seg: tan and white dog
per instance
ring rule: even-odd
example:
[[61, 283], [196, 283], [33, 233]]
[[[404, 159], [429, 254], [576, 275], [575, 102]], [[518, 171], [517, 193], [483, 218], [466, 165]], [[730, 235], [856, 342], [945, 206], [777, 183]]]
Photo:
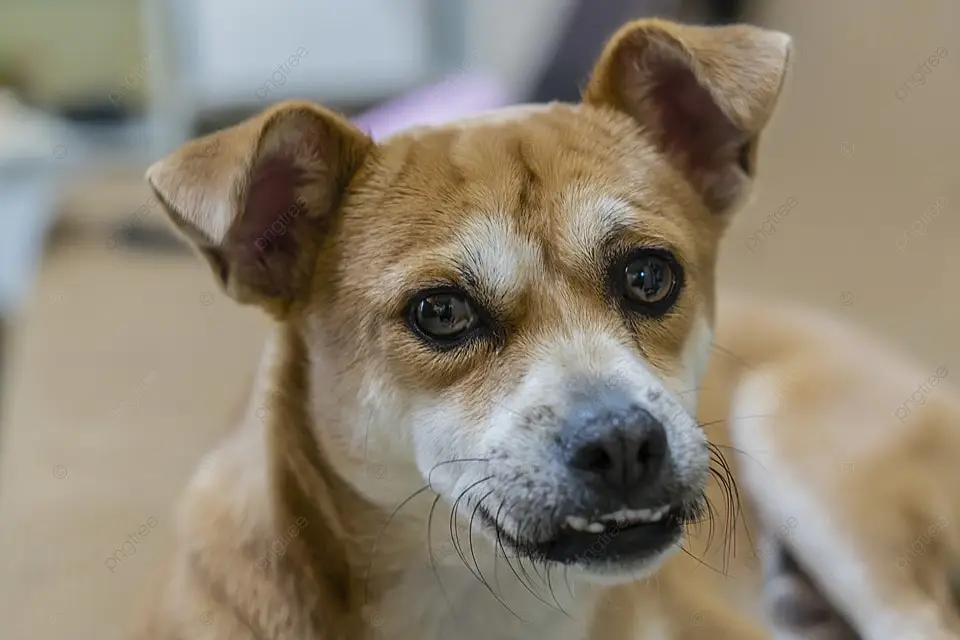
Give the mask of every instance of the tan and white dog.
[[[143, 637], [155, 640], [241, 640], [613, 638], [747, 639], [770, 635], [721, 596], [707, 563], [732, 554], [682, 539], [689, 524], [709, 519], [724, 535], [744, 526], [722, 500], [733, 492], [735, 465], [770, 551], [761, 552], [773, 613], [811, 602], [829, 613], [826, 631], [817, 619], [772, 617], [780, 637], [835, 637], [849, 624], [867, 639], [949, 638], [945, 560], [956, 546], [948, 448], [958, 410], [931, 398], [909, 421], [918, 426], [907, 436], [833, 344], [820, 348], [804, 327], [752, 310], [720, 315], [720, 343], [740, 355], [710, 356], [717, 315], [714, 271], [720, 237], [751, 188], [758, 140], [778, 101], [792, 46], [785, 34], [744, 26], [705, 29], [652, 20], [630, 23], [610, 40], [580, 103], [517, 108], [446, 126], [413, 130], [378, 145], [332, 112], [306, 103], [283, 103], [236, 127], [191, 143], [150, 168], [147, 178], [177, 226], [195, 244], [230, 297], [265, 309], [277, 321], [241, 426], [228, 442], [206, 458], [187, 491], [179, 516], [178, 549]], [[937, 516], [949, 522], [902, 571], [896, 560]], [[927, 463], [903, 472], [904, 446]]]

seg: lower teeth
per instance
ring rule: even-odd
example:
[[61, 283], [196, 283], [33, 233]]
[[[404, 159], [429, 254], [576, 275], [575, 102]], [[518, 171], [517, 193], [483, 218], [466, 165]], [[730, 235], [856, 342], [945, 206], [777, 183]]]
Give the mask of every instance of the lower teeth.
[[633, 510], [625, 510], [600, 517], [599, 521], [589, 521], [584, 518], [576, 516], [568, 516], [566, 520], [567, 525], [574, 530], [595, 533], [600, 533], [610, 528], [620, 528], [642, 524], [649, 524], [658, 522], [664, 518], [669, 510], [667, 506], [655, 509]]

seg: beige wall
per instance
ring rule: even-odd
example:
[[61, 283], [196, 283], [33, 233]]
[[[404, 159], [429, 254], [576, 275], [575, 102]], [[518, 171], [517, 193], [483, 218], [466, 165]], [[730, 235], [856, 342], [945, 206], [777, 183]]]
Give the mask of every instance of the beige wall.
[[[769, 1], [758, 20], [794, 34], [796, 45], [795, 71], [763, 150], [759, 199], [731, 230], [727, 241], [722, 274], [726, 281], [811, 302], [867, 322], [934, 363], [960, 366], [960, 250], [960, 7], [955, 0], [914, 0], [910, 2], [807, 0], [803, 2]], [[795, 207], [750, 251], [749, 239], [791, 197], [798, 199]], [[896, 93], [938, 48], [946, 51], [945, 57], [919, 77], [924, 84]], [[917, 235], [903, 235], [911, 227]]]
[[135, 74], [142, 58], [139, 9], [139, 0], [1, 0], [0, 9], [0, 58], [14, 57], [30, 76], [33, 90], [40, 101], [55, 100], [92, 91], [110, 92], [116, 89], [128, 75]]

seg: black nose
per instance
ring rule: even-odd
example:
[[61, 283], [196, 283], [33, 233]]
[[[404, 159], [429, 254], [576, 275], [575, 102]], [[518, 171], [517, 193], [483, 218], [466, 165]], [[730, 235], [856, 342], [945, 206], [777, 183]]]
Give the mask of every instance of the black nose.
[[668, 448], [666, 433], [662, 423], [644, 409], [636, 406], [628, 406], [620, 409], [575, 411], [571, 416], [572, 420], [568, 425], [569, 466], [598, 480], [608, 489], [629, 495], [650, 487], [656, 483], [664, 466]]

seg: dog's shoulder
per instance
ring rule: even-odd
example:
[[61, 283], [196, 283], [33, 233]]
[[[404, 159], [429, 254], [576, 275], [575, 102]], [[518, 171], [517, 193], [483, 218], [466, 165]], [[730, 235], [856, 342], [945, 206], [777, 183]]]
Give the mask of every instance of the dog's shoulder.
[[271, 619], [270, 611], [287, 611], [290, 599], [270, 569], [276, 556], [284, 554], [287, 542], [275, 534], [270, 508], [268, 478], [262, 430], [251, 424], [237, 431], [223, 444], [205, 457], [184, 492], [177, 513], [177, 528], [174, 555], [160, 577], [156, 592], [137, 636], [143, 640], [219, 639], [310, 638], [306, 623], [298, 625], [296, 621]]
[[263, 430], [251, 420], [202, 460], [182, 496], [177, 515], [178, 531], [181, 543], [196, 551], [206, 547], [240, 547], [268, 534], [270, 527], [268, 472]]

